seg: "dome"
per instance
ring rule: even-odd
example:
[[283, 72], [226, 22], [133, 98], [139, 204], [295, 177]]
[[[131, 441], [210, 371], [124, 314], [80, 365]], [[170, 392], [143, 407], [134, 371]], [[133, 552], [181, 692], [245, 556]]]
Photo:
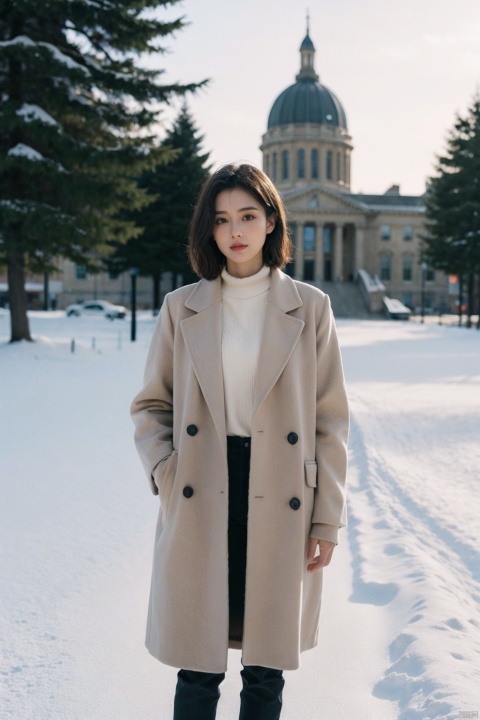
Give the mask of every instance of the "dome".
[[319, 83], [311, 79], [303, 79], [288, 87], [278, 96], [273, 105], [268, 118], [268, 129], [281, 125], [309, 123], [322, 124], [340, 127], [347, 129], [346, 115], [341, 103], [331, 90]]
[[276, 99], [271, 109], [268, 120], [268, 129], [281, 125], [310, 123], [330, 125], [347, 129], [346, 115], [342, 105], [333, 92], [319, 82], [319, 78], [314, 69], [314, 61], [315, 49], [307, 28], [307, 33], [300, 47], [301, 61], [301, 68], [295, 83], [284, 90]]

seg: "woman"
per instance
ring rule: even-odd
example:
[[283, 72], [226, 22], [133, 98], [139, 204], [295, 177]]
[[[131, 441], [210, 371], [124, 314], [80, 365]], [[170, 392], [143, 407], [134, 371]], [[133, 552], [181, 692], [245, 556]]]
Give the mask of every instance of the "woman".
[[283, 204], [273, 184], [261, 170], [249, 165], [226, 165], [206, 180], [194, 212], [189, 237], [189, 261], [202, 280], [165, 296], [147, 360], [144, 387], [132, 403], [136, 444], [154, 493], [161, 497], [156, 535], [146, 645], [153, 656], [179, 669], [173, 720], [213, 720], [226, 667], [228, 647], [242, 649], [241, 720], [272, 720], [280, 718], [284, 670], [299, 667], [299, 653], [317, 645], [323, 569], [330, 562], [339, 527], [346, 525], [344, 496], [348, 411], [340, 354], [328, 297], [318, 289], [291, 279], [281, 271], [291, 255]]

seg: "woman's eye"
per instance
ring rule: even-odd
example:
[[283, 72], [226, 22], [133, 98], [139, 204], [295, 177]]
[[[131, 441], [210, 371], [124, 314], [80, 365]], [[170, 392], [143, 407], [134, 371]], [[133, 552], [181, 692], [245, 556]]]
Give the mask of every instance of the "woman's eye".
[[248, 215], [245, 215], [243, 219], [246, 220], [250, 220], [255, 219], [255, 216], [250, 214], [246, 214]]
[[223, 224], [227, 221], [226, 220], [225, 218], [218, 218], [215, 220], [215, 224], [218, 225]]

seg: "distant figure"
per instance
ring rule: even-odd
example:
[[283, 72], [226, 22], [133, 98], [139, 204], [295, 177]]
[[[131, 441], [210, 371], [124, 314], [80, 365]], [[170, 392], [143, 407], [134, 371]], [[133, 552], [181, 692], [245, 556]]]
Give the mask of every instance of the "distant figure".
[[345, 482], [347, 458], [348, 408], [339, 348], [328, 296], [314, 287], [294, 280], [282, 272], [291, 255], [284, 206], [271, 180], [258, 168], [246, 164], [221, 166], [205, 183], [194, 212], [189, 235], [189, 258], [201, 280], [165, 296], [147, 359], [144, 386], [132, 403], [136, 445], [154, 493], [159, 494], [160, 504], [155, 543], [146, 645], [153, 657], [179, 669], [174, 706], [174, 720], [214, 720], [229, 648], [242, 649], [241, 720], [276, 720], [282, 711], [283, 670], [299, 668], [299, 653], [317, 645], [323, 567], [330, 563], [339, 527], [345, 526]]

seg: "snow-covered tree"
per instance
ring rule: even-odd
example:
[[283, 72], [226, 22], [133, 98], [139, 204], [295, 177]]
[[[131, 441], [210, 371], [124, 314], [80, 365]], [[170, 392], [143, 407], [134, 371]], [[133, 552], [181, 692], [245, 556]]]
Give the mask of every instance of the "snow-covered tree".
[[423, 250], [425, 258], [431, 266], [458, 276], [461, 288], [466, 282], [468, 301], [468, 320], [474, 311], [473, 302], [475, 291], [475, 277], [480, 276], [480, 96], [476, 96], [465, 118], [458, 116], [448, 139], [446, 153], [438, 158], [435, 176], [430, 179], [426, 199], [426, 233]]
[[159, 108], [173, 96], [195, 90], [199, 85], [160, 84], [161, 69], [147, 70], [138, 58], [141, 53], [162, 53], [161, 40], [183, 27], [185, 20], [163, 21], [157, 16], [168, 6], [175, 5], [179, 0], [29, 0], [0, 0], [0, 261], [7, 265], [13, 341], [30, 338], [26, 309], [25, 268], [37, 271], [50, 269], [54, 257], [62, 256], [93, 268], [96, 257], [109, 251], [111, 241], [123, 242], [139, 231], [120, 211], [141, 208], [149, 199], [132, 177], [163, 160], [169, 149], [159, 147], [151, 127], [158, 118]]
[[109, 264], [110, 268], [120, 271], [137, 266], [141, 275], [153, 277], [153, 308], [158, 310], [160, 303], [160, 278], [163, 271], [181, 273], [186, 281], [192, 281], [196, 278], [188, 263], [186, 250], [188, 227], [196, 197], [209, 171], [208, 161], [209, 153], [201, 153], [202, 137], [198, 135], [194, 122], [185, 104], [162, 143], [163, 148], [175, 151], [174, 158], [167, 163], [158, 164], [154, 169], [144, 171], [138, 180], [139, 187], [156, 200], [141, 209], [128, 213], [128, 217], [141, 229], [141, 233], [118, 247]]

